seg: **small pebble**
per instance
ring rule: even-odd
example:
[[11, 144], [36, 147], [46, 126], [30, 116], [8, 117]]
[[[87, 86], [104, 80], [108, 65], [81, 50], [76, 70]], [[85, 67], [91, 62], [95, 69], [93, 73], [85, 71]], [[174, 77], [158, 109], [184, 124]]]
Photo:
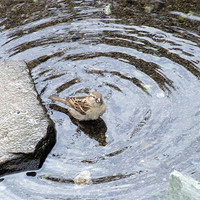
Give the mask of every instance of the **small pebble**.
[[84, 185], [91, 185], [92, 183], [91, 176], [90, 172], [86, 170], [87, 171], [84, 171], [80, 172], [80, 174], [76, 176], [73, 180], [75, 184]]

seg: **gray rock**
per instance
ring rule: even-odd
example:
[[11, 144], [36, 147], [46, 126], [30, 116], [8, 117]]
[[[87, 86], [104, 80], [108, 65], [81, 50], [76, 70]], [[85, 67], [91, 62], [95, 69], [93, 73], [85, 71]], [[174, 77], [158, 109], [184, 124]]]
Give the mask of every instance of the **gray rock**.
[[0, 63], [0, 134], [0, 175], [11, 172], [39, 168], [55, 143], [55, 131], [53, 122], [47, 117], [45, 110], [41, 105], [38, 99], [34, 85], [25, 62], [21, 61], [8, 61]]
[[176, 171], [175, 171], [170, 174], [170, 182], [166, 195], [165, 200], [200, 200], [200, 182], [199, 182], [195, 180], [190, 177], [182, 175], [180, 172]]

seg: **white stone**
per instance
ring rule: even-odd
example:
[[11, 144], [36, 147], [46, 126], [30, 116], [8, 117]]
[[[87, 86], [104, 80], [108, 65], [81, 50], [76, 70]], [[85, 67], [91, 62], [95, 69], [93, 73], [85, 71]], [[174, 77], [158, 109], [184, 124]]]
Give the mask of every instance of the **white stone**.
[[91, 175], [89, 171], [85, 170], [86, 171], [79, 172], [81, 173], [74, 178], [74, 182], [75, 184], [86, 185], [91, 185], [92, 184]]
[[185, 176], [180, 173], [181, 172], [175, 171], [170, 174], [170, 182], [166, 195], [165, 200], [200, 200], [200, 182], [199, 182], [188, 176]]

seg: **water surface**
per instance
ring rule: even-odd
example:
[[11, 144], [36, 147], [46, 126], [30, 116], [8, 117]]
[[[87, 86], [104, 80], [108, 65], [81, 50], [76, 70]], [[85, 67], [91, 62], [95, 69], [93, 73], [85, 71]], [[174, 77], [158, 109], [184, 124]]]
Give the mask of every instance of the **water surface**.
[[[199, 166], [200, 158], [200, 89], [200, 60], [199, 13], [192, 7], [193, 11], [171, 7], [167, 4], [160, 4], [151, 8], [147, 5], [120, 3], [112, 2], [109, 10], [109, 2], [92, 0], [68, 1], [19, 1], [13, 2], [1, 1], [0, 36], [0, 59], [26, 60], [35, 84], [38, 93], [51, 118], [55, 122], [57, 133], [57, 142], [41, 168], [35, 171], [12, 174], [4, 177], [0, 183], [1, 199], [126, 199], [149, 200], [162, 199], [168, 184], [168, 176], [174, 169], [200, 180], [200, 170]], [[95, 89], [102, 93], [107, 107], [107, 111], [98, 122], [85, 123], [82, 129], [68, 117], [66, 107], [59, 103], [53, 102], [47, 98], [54, 93], [62, 97], [87, 95]], [[91, 175], [92, 184], [81, 186], [73, 183], [74, 178], [79, 174], [85, 171]]]

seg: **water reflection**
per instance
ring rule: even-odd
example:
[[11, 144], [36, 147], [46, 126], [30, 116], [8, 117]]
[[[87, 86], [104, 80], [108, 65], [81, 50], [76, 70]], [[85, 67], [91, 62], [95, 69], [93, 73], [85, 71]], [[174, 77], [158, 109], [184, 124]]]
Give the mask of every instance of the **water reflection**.
[[[99, 184], [111, 182], [116, 181], [118, 180], [127, 178], [134, 175], [136, 173], [131, 173], [133, 174], [127, 174], [125, 175], [121, 174], [117, 174], [112, 176], [102, 177], [90, 180], [92, 181], [92, 184]], [[72, 179], [68, 179], [57, 177], [55, 177], [43, 174], [40, 178], [45, 179], [50, 181], [54, 181], [59, 183], [63, 183], [74, 184], [74, 180]]]
[[[109, 198], [147, 200], [163, 199], [163, 195], [167, 185], [166, 181], [170, 172], [176, 169], [194, 177], [200, 180], [199, 161], [199, 135], [200, 125], [199, 121], [200, 99], [200, 71], [199, 24], [195, 17], [180, 20], [179, 14], [194, 9], [194, 16], [198, 14], [198, 6], [185, 6], [184, 2], [174, 4], [158, 1], [149, 3], [145, 1], [97, 1], [93, 0], [67, 1], [60, 0], [32, 1], [20, 1], [10, 2], [3, 0], [0, 4], [1, 15], [0, 20], [0, 46], [1, 59], [21, 59], [26, 61], [40, 98], [47, 109], [49, 115], [56, 124], [57, 134], [57, 143], [45, 161], [41, 169], [32, 172], [16, 174], [4, 177], [1, 182], [0, 187], [4, 192], [0, 194], [1, 199], [28, 199], [56, 199], [77, 198], [104, 199]], [[82, 122], [78, 124], [76, 120], [68, 118], [68, 111], [64, 108], [52, 103], [48, 98], [52, 94], [57, 93], [62, 96], [70, 96], [86, 94], [96, 89], [101, 92], [105, 98], [107, 110], [103, 117], [95, 122]], [[85, 187], [75, 187], [73, 180], [75, 176], [85, 169], [91, 173], [92, 185]], [[103, 13], [106, 4], [110, 4], [111, 14]], [[44, 178], [43, 174], [50, 174]], [[177, 9], [178, 4], [183, 6]]]

